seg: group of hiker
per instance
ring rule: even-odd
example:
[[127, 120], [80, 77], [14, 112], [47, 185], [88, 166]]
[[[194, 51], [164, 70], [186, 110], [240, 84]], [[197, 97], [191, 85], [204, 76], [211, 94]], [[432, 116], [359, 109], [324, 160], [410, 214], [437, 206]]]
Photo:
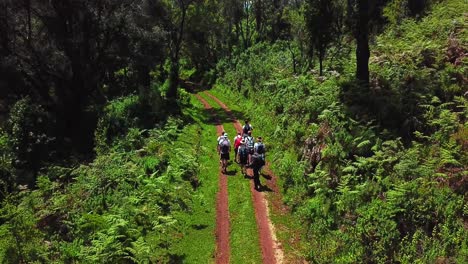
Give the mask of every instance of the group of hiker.
[[[240, 165], [243, 175], [247, 177], [247, 168], [252, 168], [255, 188], [257, 191], [261, 187], [259, 175], [262, 168], [265, 164], [265, 146], [262, 137], [253, 138], [252, 133], [253, 128], [247, 119], [245, 124], [233, 139], [234, 145], [234, 161]], [[227, 166], [230, 159], [231, 143], [226, 132], [223, 131], [217, 140], [217, 149], [220, 156], [221, 167], [223, 173], [227, 173]]]

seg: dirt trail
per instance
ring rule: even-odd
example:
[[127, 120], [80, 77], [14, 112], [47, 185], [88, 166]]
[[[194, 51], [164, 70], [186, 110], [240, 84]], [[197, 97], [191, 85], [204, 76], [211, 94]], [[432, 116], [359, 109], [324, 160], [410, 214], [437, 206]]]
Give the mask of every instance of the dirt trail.
[[[269, 218], [269, 214], [268, 201], [263, 192], [259, 192], [254, 189], [253, 181], [252, 180], [250, 188], [254, 205], [256, 221], [258, 230], [263, 262], [268, 264], [275, 263], [284, 263], [284, 255], [281, 246], [276, 237], [274, 227]], [[233, 115], [229, 108], [221, 101], [216, 97], [205, 91], [205, 94], [215, 101], [227, 112], [237, 131], [242, 131], [242, 126], [239, 122]], [[277, 179], [267, 167], [266, 171], [271, 177], [267, 185], [267, 186], [273, 193], [278, 194]], [[252, 171], [250, 170], [249, 175], [253, 175]]]
[[[230, 255], [229, 235], [230, 229], [228, 199], [227, 176], [219, 172], [219, 180], [217, 197], [216, 214], [216, 229], [215, 233], [216, 237], [216, 254], [215, 258], [217, 264], [224, 264], [229, 263]], [[197, 99], [201, 101], [204, 106], [204, 108], [208, 110], [212, 113], [212, 117], [216, 123], [217, 134], [220, 135], [224, 129], [219, 120], [216, 116], [212, 108], [207, 101], [200, 96], [201, 95], [196, 94]]]

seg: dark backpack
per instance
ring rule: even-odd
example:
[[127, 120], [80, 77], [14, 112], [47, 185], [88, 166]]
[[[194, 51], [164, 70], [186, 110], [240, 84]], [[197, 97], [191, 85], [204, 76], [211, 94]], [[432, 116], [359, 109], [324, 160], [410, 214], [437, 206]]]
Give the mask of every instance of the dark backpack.
[[223, 139], [221, 139], [219, 144], [220, 146], [220, 152], [223, 154], [225, 154], [229, 152], [229, 148], [230, 146], [229, 141], [225, 138]]
[[248, 151], [246, 147], [244, 146], [246, 145], [242, 145], [241, 147], [240, 145], [238, 152], [239, 152], [239, 156], [242, 158], [247, 158], [248, 156]]
[[243, 126], [243, 132], [245, 135], [249, 133], [247, 132], [251, 130], [251, 126], [246, 124], [246, 125]]
[[263, 143], [258, 143], [257, 148], [257, 153], [260, 154], [264, 154], [265, 152], [265, 147]]
[[255, 168], [259, 168], [265, 165], [265, 162], [263, 160], [261, 155], [257, 154], [253, 154], [251, 157], [251, 166]]

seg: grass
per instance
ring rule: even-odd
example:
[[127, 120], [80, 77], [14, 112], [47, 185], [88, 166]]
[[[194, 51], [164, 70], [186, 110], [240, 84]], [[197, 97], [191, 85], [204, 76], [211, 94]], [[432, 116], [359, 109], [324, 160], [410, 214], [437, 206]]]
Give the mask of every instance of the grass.
[[[250, 180], [244, 178], [241, 174], [239, 166], [233, 162], [232, 163], [228, 168], [228, 172], [231, 172], [228, 181], [229, 208], [230, 216], [230, 225], [231, 231], [230, 235], [231, 259], [231, 263], [261, 263], [261, 254], [258, 233], [250, 188]], [[231, 141], [237, 133], [233, 125], [225, 112], [214, 100], [202, 93], [202, 97], [208, 101], [218, 115], [221, 122]], [[233, 161], [233, 155], [230, 159]]]
[[177, 246], [176, 253], [185, 255], [184, 263], [214, 263], [215, 246], [216, 208], [216, 194], [218, 190], [218, 172], [219, 170], [217, 156], [214, 147], [214, 143], [216, 135], [216, 131], [215, 127], [207, 123], [209, 119], [208, 114], [203, 108], [202, 104], [193, 96], [191, 98], [191, 107], [183, 110], [184, 115], [188, 118], [193, 120], [192, 123], [184, 128], [180, 137], [176, 144], [187, 149], [195, 149], [201, 165], [199, 176], [200, 185], [197, 190], [191, 214], [187, 215], [185, 220], [186, 234]]

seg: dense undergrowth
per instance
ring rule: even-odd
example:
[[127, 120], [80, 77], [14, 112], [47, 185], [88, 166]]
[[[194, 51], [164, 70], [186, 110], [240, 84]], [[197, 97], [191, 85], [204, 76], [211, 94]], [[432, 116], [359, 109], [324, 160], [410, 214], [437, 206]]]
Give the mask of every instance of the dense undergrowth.
[[353, 81], [353, 57], [341, 57], [337, 60], [325, 62], [333, 68], [320, 78], [314, 71], [294, 75], [290, 52], [283, 43], [255, 45], [237, 58], [219, 62], [218, 67], [221, 76], [216, 83], [216, 93], [222, 95], [243, 110], [252, 121], [254, 127], [260, 128], [270, 150], [274, 168], [282, 179], [286, 202], [306, 224], [305, 233], [309, 240], [308, 259], [314, 263], [431, 263], [435, 262], [464, 263], [468, 260], [468, 203], [467, 199], [468, 129], [468, 102], [466, 98], [467, 51], [466, 13], [466, 1], [452, 0], [434, 6], [429, 15], [418, 20], [408, 19], [399, 24], [390, 25], [384, 33], [377, 37], [371, 48], [371, 87], [364, 87]]
[[[195, 150], [177, 142], [185, 123], [179, 119], [171, 118], [164, 124], [151, 129], [141, 129], [138, 118], [143, 116], [139, 111], [139, 101], [137, 96], [130, 96], [112, 101], [106, 108], [96, 131], [96, 157], [91, 163], [71, 166], [52, 165], [41, 169], [34, 188], [20, 186], [21, 191], [6, 195], [1, 205], [0, 214], [0, 259], [2, 263], [139, 263], [178, 261], [184, 257], [184, 252], [175, 253], [174, 247], [179, 241], [187, 229], [185, 220], [191, 212], [194, 191], [200, 184], [199, 177], [199, 165]], [[9, 147], [14, 146], [7, 134], [3, 133], [0, 140], [1, 160], [1, 173], [9, 174], [14, 157], [9, 154]]]

